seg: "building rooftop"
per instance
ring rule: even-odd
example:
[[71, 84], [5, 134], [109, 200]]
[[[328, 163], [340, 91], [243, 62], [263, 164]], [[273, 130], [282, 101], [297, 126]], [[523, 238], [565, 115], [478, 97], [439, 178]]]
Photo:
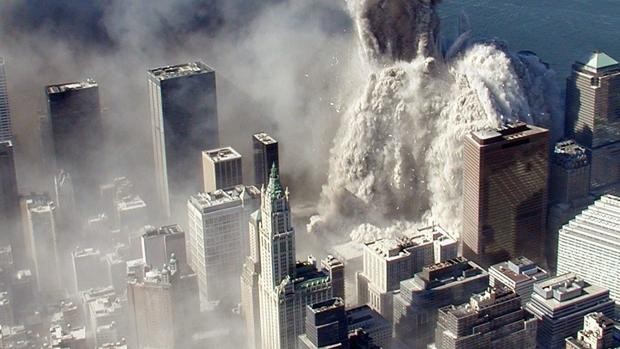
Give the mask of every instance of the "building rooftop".
[[268, 134], [264, 132], [262, 132], [260, 133], [254, 134], [253, 137], [265, 145], [268, 145], [273, 144], [278, 142], [272, 137]]
[[224, 162], [241, 158], [241, 155], [235, 150], [231, 147], [224, 147], [220, 148], [213, 149], [207, 150], [203, 150], [202, 155], [208, 157], [211, 161], [215, 163]]
[[573, 140], [566, 140], [556, 143], [552, 159], [553, 163], [567, 169], [575, 169], [584, 167], [589, 165], [590, 161], [585, 148], [578, 144]]
[[491, 287], [484, 292], [472, 295], [468, 303], [457, 305], [451, 305], [441, 308], [440, 311], [458, 318], [466, 317], [475, 314], [479, 313], [486, 308], [487, 308], [501, 302], [519, 297], [518, 295], [506, 287]]
[[500, 142], [509, 142], [517, 140], [541, 133], [547, 133], [548, 130], [521, 122], [507, 122], [500, 127], [494, 129], [490, 128], [472, 132], [469, 137], [479, 144], [482, 145], [487, 145]]
[[499, 263], [492, 266], [489, 268], [500, 273], [516, 284], [527, 282], [534, 282], [545, 278], [548, 276], [548, 272], [541, 268], [536, 264], [527, 258], [522, 256], [508, 261]]
[[387, 260], [391, 260], [410, 255], [410, 249], [420, 246], [436, 242], [448, 244], [457, 242], [449, 234], [439, 226], [432, 226], [418, 229], [417, 234], [411, 236], [395, 238], [385, 238], [373, 241], [374, 242], [365, 243], [366, 248]]
[[582, 59], [577, 61], [577, 63], [582, 65], [588, 70], [596, 72], [600, 70], [605, 70], [611, 68], [616, 68], [620, 67], [620, 63], [605, 53], [600, 51], [594, 51]]
[[150, 227], [150, 229], [146, 229], [142, 236], [146, 238], [163, 235], [171, 235], [184, 234], [184, 232], [180, 225], [176, 224], [171, 225], [163, 226], [156, 228]]
[[49, 95], [70, 91], [88, 89], [88, 88], [97, 87], [98, 85], [96, 81], [92, 79], [88, 79], [83, 81], [66, 83], [60, 84], [50, 85], [46, 86], [46, 93]]
[[84, 249], [79, 249], [74, 251], [73, 253], [73, 257], [76, 258], [80, 258], [92, 256], [99, 256], [101, 252], [97, 249], [93, 248], [86, 248]]
[[344, 301], [340, 298], [336, 297], [322, 302], [312, 304], [307, 306], [313, 313], [318, 313], [333, 309], [338, 309], [336, 308], [344, 307]]
[[118, 201], [117, 204], [117, 208], [119, 211], [134, 210], [132, 209], [146, 208], [147, 206], [143, 199], [138, 195], [128, 195], [130, 196], [125, 196]]
[[598, 286], [592, 285], [583, 280], [573, 273], [566, 273], [534, 284], [534, 292], [532, 295], [532, 300], [545, 304], [548, 309], [554, 310], [572, 305], [590, 297], [610, 293], [607, 289]]
[[176, 65], [172, 65], [148, 70], [149, 74], [159, 80], [164, 80], [186, 76], [199, 74], [213, 72], [215, 71], [204, 63], [199, 61], [194, 62], [186, 63]]
[[348, 321], [348, 325], [349, 329], [354, 329], [361, 328], [365, 330], [370, 328], [383, 327], [391, 327], [390, 322], [384, 318], [377, 312], [371, 308], [367, 305], [363, 305], [355, 307], [346, 310], [346, 313]]
[[473, 278], [478, 276], [483, 277], [487, 275], [487, 272], [473, 262], [462, 257], [452, 259], [424, 267], [422, 271], [418, 273], [412, 278], [401, 281], [401, 288], [412, 290], [427, 290], [441, 288], [452, 284], [458, 282]]
[[571, 221], [560, 229], [560, 235], [573, 236], [599, 246], [604, 249], [609, 249], [616, 250], [620, 249], [620, 197], [612, 195], [604, 195]]
[[260, 198], [260, 191], [254, 186], [237, 185], [237, 186], [225, 190], [221, 189], [216, 190], [210, 193], [198, 193], [190, 197], [189, 202], [198, 209], [204, 212], [215, 210], [220, 208], [221, 206], [229, 204], [237, 204], [243, 200], [254, 199]]

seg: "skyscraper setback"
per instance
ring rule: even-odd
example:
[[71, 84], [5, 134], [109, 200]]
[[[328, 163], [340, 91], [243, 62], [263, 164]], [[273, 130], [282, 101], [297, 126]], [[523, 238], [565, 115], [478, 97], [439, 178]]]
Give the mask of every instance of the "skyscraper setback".
[[0, 142], [11, 141], [13, 138], [11, 123], [10, 113], [8, 97], [6, 76], [5, 65], [5, 59], [0, 56]]
[[102, 124], [98, 84], [93, 80], [89, 79], [85, 81], [46, 86], [45, 90], [47, 99], [47, 108], [56, 169], [68, 171], [71, 176], [79, 205], [96, 193], [100, 180], [101, 172], [104, 168], [101, 163], [104, 138]]
[[201, 154], [202, 150], [218, 148], [219, 141], [215, 71], [200, 61], [153, 69], [148, 71], [148, 85], [154, 154], [156, 189], [162, 213], [170, 216], [171, 208], [181, 208], [188, 196], [200, 190], [200, 182], [195, 180], [202, 175]]
[[268, 183], [269, 179], [270, 170], [274, 165], [279, 168], [278, 142], [272, 137], [266, 133], [262, 132], [253, 135], [254, 168], [255, 174], [255, 184], [258, 188]]
[[467, 258], [475, 261], [485, 267], [515, 257], [524, 255], [533, 260], [540, 260], [544, 247], [547, 203], [548, 157], [548, 130], [518, 122], [506, 124], [498, 129], [488, 129], [472, 133], [464, 138], [463, 159], [463, 253]]

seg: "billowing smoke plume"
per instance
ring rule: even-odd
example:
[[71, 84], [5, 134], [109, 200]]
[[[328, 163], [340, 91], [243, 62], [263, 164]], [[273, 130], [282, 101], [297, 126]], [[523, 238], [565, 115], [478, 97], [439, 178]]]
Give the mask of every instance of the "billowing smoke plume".
[[514, 54], [508, 51], [505, 44], [495, 41], [471, 42], [466, 18], [461, 19], [459, 37], [442, 50], [438, 35], [439, 26], [435, 8], [438, 1], [424, 0], [402, 1], [352, 0], [349, 7], [356, 23], [362, 52], [371, 71], [364, 93], [345, 114], [331, 152], [328, 181], [323, 187], [318, 216], [312, 217], [309, 228], [313, 232], [347, 232], [355, 240], [367, 240], [380, 236], [404, 233], [420, 224], [438, 223], [456, 235], [460, 234], [462, 182], [462, 139], [469, 132], [487, 127], [497, 127], [504, 120], [520, 120], [547, 127], [555, 127], [552, 137], [559, 137], [562, 114], [559, 105], [559, 91], [554, 84], [554, 74], [532, 53]]

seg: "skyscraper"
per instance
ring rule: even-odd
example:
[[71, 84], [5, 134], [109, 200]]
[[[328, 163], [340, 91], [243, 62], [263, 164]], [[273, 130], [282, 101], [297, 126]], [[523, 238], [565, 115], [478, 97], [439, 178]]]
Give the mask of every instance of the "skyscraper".
[[179, 225], [169, 225], [151, 229], [147, 229], [141, 237], [142, 255], [143, 260], [148, 266], [159, 267], [167, 264], [172, 253], [174, 253], [178, 261], [186, 262], [186, 248], [185, 250], [186, 238], [185, 233]]
[[608, 55], [602, 52], [595, 51], [583, 59], [575, 62], [571, 76], [567, 79], [566, 100], [566, 134], [592, 151], [592, 184], [594, 188], [620, 181], [620, 156], [617, 155], [620, 138], [620, 64]]
[[605, 288], [593, 285], [585, 281], [573, 273], [567, 273], [535, 284], [531, 300], [525, 308], [539, 320], [537, 340], [538, 347], [548, 349], [559, 349], [565, 347], [565, 338], [576, 335], [583, 325], [583, 317], [587, 314], [593, 312], [600, 312], [609, 317], [613, 317], [614, 303], [609, 297], [609, 291]]
[[484, 267], [515, 257], [524, 255], [535, 261], [541, 260], [546, 237], [545, 233], [547, 204], [548, 158], [548, 130], [518, 122], [505, 125], [498, 129], [488, 129], [471, 133], [464, 138], [463, 158], [463, 231], [462, 236], [464, 256]]
[[306, 305], [323, 301], [332, 297], [332, 290], [331, 281], [328, 274], [317, 269], [315, 260], [310, 260], [306, 262], [296, 262], [295, 253], [295, 234], [291, 222], [288, 190], [284, 189], [281, 184], [277, 168], [273, 165], [268, 185], [261, 191], [261, 204], [259, 228], [261, 271], [259, 276], [260, 304], [261, 347], [265, 349], [292, 349], [296, 348], [298, 336], [304, 332], [305, 309]]
[[72, 255], [73, 279], [75, 283], [73, 291], [74, 295], [78, 295], [82, 292], [92, 288], [104, 287], [109, 285], [109, 280], [104, 276], [106, 273], [101, 253], [98, 249], [86, 248], [73, 251]]
[[493, 287], [498, 286], [506, 286], [520, 296], [523, 307], [530, 300], [533, 289], [534, 283], [542, 281], [549, 277], [549, 273], [541, 268], [535, 263], [524, 257], [518, 257], [508, 261], [502, 262], [494, 265], [489, 268], [489, 285]]
[[57, 245], [56, 208], [54, 202], [45, 194], [32, 194], [22, 199], [22, 223], [26, 245], [26, 256], [33, 267], [35, 276], [37, 283], [38, 290], [50, 297], [59, 295], [62, 291], [59, 266], [58, 246]]
[[252, 186], [237, 186], [226, 190], [219, 190], [209, 193], [199, 193], [191, 196], [187, 203], [189, 232], [187, 247], [189, 263], [198, 275], [201, 304], [203, 309], [218, 301], [228, 305], [240, 303], [239, 284], [244, 259], [248, 254], [248, 223], [250, 216], [259, 206], [260, 191]]
[[310, 305], [306, 306], [305, 334], [299, 336], [299, 348], [304, 349], [333, 348], [348, 348], [348, 329], [344, 301], [340, 298], [333, 298], [328, 300]]
[[589, 282], [609, 289], [610, 296], [616, 303], [620, 310], [620, 270], [617, 265], [620, 258], [620, 197], [606, 194], [561, 228], [559, 233], [558, 254], [558, 274], [573, 272]]
[[0, 236], [0, 242], [4, 245], [11, 243], [16, 251], [20, 251], [23, 247], [22, 240], [18, 236], [17, 227], [19, 207], [19, 201], [13, 145], [11, 141], [0, 142], [0, 225], [4, 227]]
[[357, 285], [358, 303], [367, 304], [387, 319], [392, 319], [393, 314], [393, 297], [395, 292], [399, 290], [400, 282], [412, 277], [426, 266], [457, 257], [457, 241], [439, 226], [432, 226], [419, 230], [416, 236], [395, 239], [389, 238], [376, 240], [365, 244], [363, 255], [363, 271], [357, 274]]
[[226, 147], [217, 149], [205, 150], [202, 153], [204, 184], [204, 192], [212, 192], [218, 189], [228, 189], [234, 186], [243, 184], [242, 171], [242, 162], [241, 155], [231, 147]]
[[69, 172], [73, 183], [78, 205], [82, 207], [91, 205], [83, 205], [84, 201], [91, 199], [96, 192], [101, 180], [101, 174], [104, 169], [102, 165], [102, 146], [104, 141], [98, 85], [95, 81], [89, 79], [85, 81], [46, 86], [47, 108], [51, 131], [56, 169]]
[[274, 165], [279, 169], [278, 142], [272, 137], [266, 133], [262, 132], [253, 135], [254, 168], [255, 178], [255, 185], [259, 188], [263, 185], [267, 184], [269, 180], [270, 170]]
[[452, 304], [461, 304], [467, 302], [472, 293], [480, 293], [487, 289], [489, 277], [487, 273], [476, 264], [461, 257], [453, 259], [426, 267], [412, 278], [400, 282], [400, 291], [394, 298], [394, 306], [393, 325], [395, 337], [401, 340], [408, 348], [417, 349], [426, 349], [428, 344], [434, 342], [434, 333], [437, 317], [437, 309]]
[[153, 69], [148, 71], [148, 85], [153, 138], [156, 190], [163, 214], [170, 215], [171, 204], [180, 210], [188, 195], [200, 191], [200, 184], [196, 179], [201, 177], [201, 150], [218, 148], [219, 141], [215, 71], [200, 61]]
[[261, 269], [260, 264], [260, 248], [259, 233], [260, 211], [257, 210], [250, 215], [248, 233], [249, 245], [249, 253], [243, 265], [243, 269], [241, 277], [241, 312], [246, 328], [247, 345], [248, 349], [260, 348], [261, 344], [260, 309], [260, 300], [259, 277]]
[[321, 265], [323, 269], [329, 274], [331, 281], [332, 279], [333, 296], [338, 298], [345, 299], [345, 270], [343, 262], [331, 255], [328, 255], [327, 257], [321, 260]]
[[7, 84], [5, 66], [5, 59], [2, 57], [0, 57], [0, 142], [11, 141], [13, 140], [13, 138], [10, 113], [8, 97]]
[[435, 345], [437, 349], [500, 349], [507, 348], [536, 349], [537, 321], [521, 307], [520, 297], [509, 289], [501, 287], [496, 287], [479, 294], [473, 295], [467, 303], [447, 306], [439, 309], [437, 326], [435, 333]]

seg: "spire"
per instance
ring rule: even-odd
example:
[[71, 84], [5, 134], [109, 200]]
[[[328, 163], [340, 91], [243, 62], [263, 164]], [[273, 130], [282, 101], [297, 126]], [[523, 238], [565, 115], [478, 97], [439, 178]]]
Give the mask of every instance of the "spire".
[[269, 184], [268, 182], [267, 190], [271, 195], [273, 197], [277, 195], [278, 193], [282, 193], [282, 187], [279, 176], [279, 172], [277, 167], [274, 162], [271, 169], [270, 175]]

